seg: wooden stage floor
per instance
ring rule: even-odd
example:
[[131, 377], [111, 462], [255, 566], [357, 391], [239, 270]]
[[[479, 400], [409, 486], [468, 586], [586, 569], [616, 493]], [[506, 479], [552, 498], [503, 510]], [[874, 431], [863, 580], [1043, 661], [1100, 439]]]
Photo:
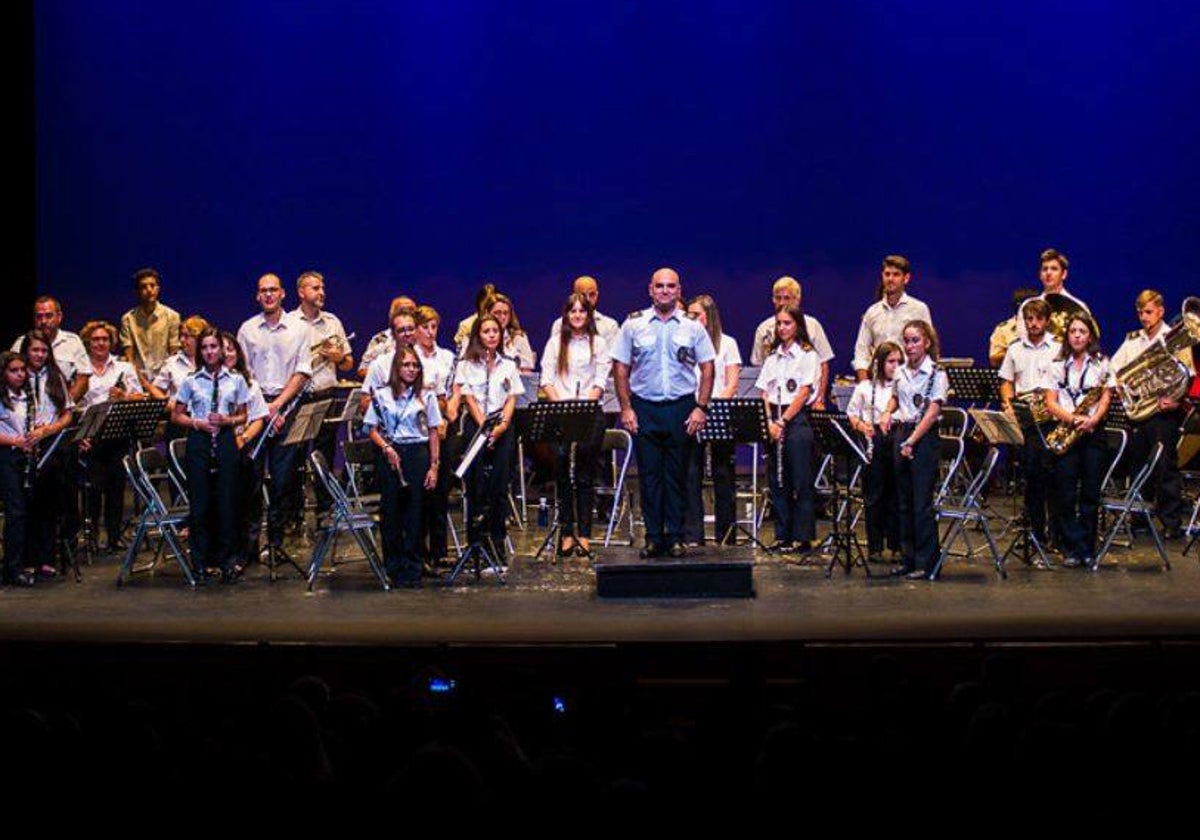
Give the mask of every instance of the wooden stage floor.
[[[362, 561], [348, 561], [320, 579], [312, 595], [294, 572], [272, 584], [261, 566], [252, 567], [241, 584], [188, 590], [174, 564], [163, 563], [155, 574], [136, 577], [123, 589], [115, 588], [116, 560], [108, 557], [85, 569], [83, 583], [55, 579], [28, 590], [0, 589], [0, 639], [54, 642], [184, 642], [415, 646], [438, 645], [554, 645], [705, 642], [904, 643], [971, 641], [1040, 641], [1057, 642], [1200, 638], [1200, 569], [1196, 549], [1182, 557], [1183, 541], [1167, 543], [1173, 568], [1164, 571], [1145, 536], [1134, 551], [1116, 548], [1100, 571], [1033, 568], [1011, 559], [1008, 580], [1001, 580], [984, 558], [950, 560], [938, 582], [911, 582], [883, 577], [888, 567], [877, 567], [878, 577], [868, 581], [859, 567], [848, 577], [839, 569], [827, 580], [819, 557], [802, 564], [732, 548], [730, 556], [754, 558], [755, 598], [722, 600], [602, 600], [595, 595], [595, 575], [588, 564], [576, 558], [561, 566], [529, 559], [534, 535], [518, 534], [518, 553], [504, 587], [488, 577], [449, 587], [430, 581], [422, 590], [382, 593]], [[610, 547], [611, 556], [633, 550]]]

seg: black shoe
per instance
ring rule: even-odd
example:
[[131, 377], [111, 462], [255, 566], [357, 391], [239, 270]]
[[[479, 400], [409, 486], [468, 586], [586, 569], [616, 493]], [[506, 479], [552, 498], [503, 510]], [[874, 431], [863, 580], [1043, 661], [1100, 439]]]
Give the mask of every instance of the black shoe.
[[580, 543], [577, 543], [574, 548], [574, 552], [577, 557], [588, 559], [594, 559], [595, 553], [591, 547], [586, 547]]
[[1177, 527], [1170, 527], [1168, 528], [1164, 528], [1161, 533], [1161, 538], [1165, 541], [1174, 541], [1179, 539], [1182, 535], [1181, 530]]
[[126, 543], [119, 538], [110, 540], [105, 544], [104, 553], [112, 555], [121, 554], [125, 552], [128, 547]]
[[807, 540], [797, 542], [796, 547], [797, 553], [804, 554], [812, 553], [812, 543]]
[[909, 565], [900, 565], [890, 570], [889, 576], [894, 577], [905, 577], [914, 572], [914, 567]]
[[1066, 568], [1076, 568], [1082, 565], [1083, 562], [1080, 558], [1072, 556], [1073, 557], [1067, 557], [1063, 562], [1063, 566]]
[[904, 576], [906, 580], [932, 580], [930, 574], [923, 569], [915, 569], [908, 572]]
[[677, 541], [672, 543], [671, 543], [666, 552], [669, 557], [677, 559], [685, 557], [689, 554], [687, 548], [682, 542]]
[[667, 550], [660, 544], [649, 541], [644, 548], [640, 550], [638, 555], [640, 559], [649, 559], [664, 556]]
[[405, 575], [390, 576], [390, 584], [392, 588], [411, 589], [418, 589], [422, 588], [422, 580], [421, 576]]
[[572, 545], [569, 547], [565, 547], [566, 539], [560, 539], [556, 552], [557, 557], [564, 558], [571, 556], [576, 553], [576, 550], [579, 545], [572, 540]]
[[795, 545], [790, 541], [777, 540], [766, 549], [771, 553], [780, 554], [792, 553], [795, 549]]
[[7, 583], [13, 586], [25, 588], [33, 587], [36, 582], [36, 575], [26, 571], [22, 571], [6, 579]]
[[222, 570], [220, 576], [220, 582], [227, 585], [239, 583], [242, 575], [242, 570], [236, 565]]

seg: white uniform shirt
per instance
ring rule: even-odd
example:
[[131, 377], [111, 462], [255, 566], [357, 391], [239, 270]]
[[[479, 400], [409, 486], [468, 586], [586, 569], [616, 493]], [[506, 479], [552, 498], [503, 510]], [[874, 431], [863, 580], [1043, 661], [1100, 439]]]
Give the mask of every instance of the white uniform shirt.
[[763, 391], [769, 403], [787, 407], [802, 387], [807, 386], [812, 389], [804, 405], [810, 405], [818, 399], [815, 388], [820, 372], [820, 363], [815, 351], [803, 349], [796, 341], [787, 347], [781, 346], [767, 356], [754, 386]]
[[[612, 318], [597, 311], [593, 314], [598, 333], [605, 341], [608, 347], [613, 346], [620, 329], [620, 323]], [[562, 320], [561, 316], [552, 323], [551, 330], [551, 341], [555, 341], [559, 336], [562, 326]]]
[[[348, 351], [349, 345], [343, 324], [337, 316], [327, 311], [321, 311], [312, 319], [305, 318], [302, 309], [298, 308], [289, 314], [307, 325], [310, 331], [309, 348], [318, 343], [330, 338], [334, 339], [332, 345], [339, 350]], [[315, 391], [336, 387], [338, 380], [338, 372], [335, 366], [316, 352], [311, 352], [310, 365], [312, 372], [312, 386]]]
[[999, 378], [1012, 383], [1017, 394], [1022, 395], [1032, 392], [1042, 387], [1055, 360], [1061, 350], [1061, 344], [1051, 338], [1046, 334], [1038, 345], [1034, 345], [1025, 339], [1020, 339], [1009, 346], [1007, 353], [998, 373]]
[[473, 396], [485, 415], [501, 409], [509, 396], [522, 395], [525, 391], [517, 364], [510, 359], [502, 356], [497, 358], [493, 369], [489, 375], [486, 363], [464, 360], [458, 362], [455, 381], [461, 388], [463, 396], [469, 395]]
[[[39, 407], [39, 416], [42, 409], [47, 405], [53, 406], [53, 402], [49, 397], [47, 393], [48, 376], [46, 367], [39, 371], [28, 368], [28, 380], [33, 386], [36, 392], [36, 397]], [[65, 402], [64, 409], [70, 409], [74, 408], [74, 402], [69, 392], [70, 380], [64, 377], [63, 386]], [[52, 414], [55, 410], [51, 408]]]
[[[771, 316], [760, 323], [755, 332], [754, 341], [751, 352], [751, 365], [761, 365], [769, 353], [775, 337], [776, 316]], [[835, 356], [822, 325], [812, 316], [805, 314], [803, 318], [810, 342], [818, 356], [818, 360], [823, 363], [831, 361]]]
[[877, 424], [880, 415], [886, 411], [891, 399], [895, 394], [895, 387], [894, 382], [882, 383], [870, 379], [857, 382], [846, 408], [846, 415], [872, 425]]
[[[1154, 343], [1162, 343], [1164, 338], [1168, 331], [1167, 324], [1163, 323], [1152, 340], [1143, 329], [1129, 333], [1126, 338], [1112, 358], [1111, 366], [1114, 376], [1125, 366], [1132, 362]], [[1192, 363], [1190, 348], [1184, 348], [1175, 356], [1192, 370]]]
[[[1109, 360], [1102, 355], [1098, 357], [1087, 356], [1082, 366], [1077, 366], [1073, 360], [1055, 361], [1049, 369], [1042, 387], [1056, 391], [1057, 399], [1060, 407], [1073, 413], [1076, 407], [1089, 390], [1101, 385], [1109, 387], [1115, 384], [1110, 371]], [[1093, 416], [1098, 406], [1093, 406], [1087, 416]]]
[[[177, 404], [185, 405], [191, 417], [204, 420], [213, 410], [212, 402], [213, 377], [207, 370], [201, 369], [185, 380], [176, 395]], [[249, 387], [240, 373], [221, 367], [217, 377], [217, 404], [216, 413], [227, 415], [234, 413], [236, 408], [249, 402]]]
[[427, 355], [420, 346], [416, 344], [415, 349], [423, 368], [423, 379], [425, 390], [437, 396], [449, 397], [451, 377], [457, 363], [454, 353], [448, 349], [435, 346], [432, 355]]
[[359, 363], [359, 370], [369, 369], [370, 364], [380, 356], [386, 353], [393, 351], [395, 346], [394, 337], [390, 329], [386, 329], [371, 337], [367, 347]]
[[[714, 377], [712, 391], [714, 397], [725, 390], [726, 384], [727, 369], [731, 366], [742, 366], [742, 360], [736, 340], [721, 332], [719, 346], [716, 351], [716, 356], [714, 360]], [[695, 370], [697, 379], [697, 388], [696, 395], [699, 399], [700, 367], [697, 365]]]
[[87, 369], [91, 374], [88, 380], [88, 389], [78, 404], [81, 409], [109, 401], [109, 390], [117, 385], [119, 379], [126, 393], [144, 393], [138, 376], [131, 363], [116, 358], [110, 355], [102, 372], [96, 373], [90, 362]]
[[[0, 434], [11, 436], [24, 436], [26, 429], [26, 419], [29, 409], [26, 389], [18, 393], [9, 395], [13, 406], [12, 410], [7, 408], [0, 401]], [[34, 419], [34, 428], [47, 425], [54, 422], [58, 419], [58, 413], [51, 400], [46, 399], [38, 401], [37, 409]]]
[[892, 341], [902, 346], [903, 325], [912, 320], [922, 320], [932, 325], [931, 313], [927, 305], [903, 292], [895, 306], [890, 306], [885, 297], [877, 301], [868, 308], [863, 316], [855, 346], [855, 352], [852, 364], [854, 370], [868, 370], [875, 350], [879, 345], [887, 341]]
[[572, 336], [568, 344], [567, 372], [560, 375], [558, 368], [559, 362], [561, 333], [553, 333], [543, 352], [541, 386], [553, 385], [561, 399], [589, 399], [591, 387], [604, 389], [611, 369], [611, 358], [606, 340], [600, 335], [595, 336], [589, 344], [589, 336]]
[[156, 387], [171, 396], [175, 395], [183, 381], [195, 372], [195, 366], [192, 360], [184, 351], [181, 350], [166, 360], [151, 383]]
[[[1027, 338], [1027, 330], [1024, 318], [1024, 307], [1030, 300], [1041, 299], [1045, 299], [1047, 293], [1043, 293], [1034, 297], [1026, 299], [1017, 310], [1016, 321], [1017, 336], [1022, 339]], [[1090, 315], [1090, 310], [1086, 303], [1067, 291], [1064, 287], [1058, 292], [1050, 294], [1057, 294], [1072, 301]]]
[[[439, 426], [442, 420], [435, 395], [427, 390], [415, 398], [410, 389], [405, 389], [399, 397], [394, 396], [391, 388], [384, 386], [367, 395], [371, 397], [370, 405], [364, 417], [363, 426], [368, 432], [379, 425], [381, 434], [392, 443], [401, 444], [424, 443], [428, 441], [429, 429]], [[378, 407], [384, 414], [382, 427]]]
[[919, 422], [927, 409], [929, 402], [936, 401], [944, 404], [948, 391], [948, 380], [945, 373], [937, 369], [932, 357], [926, 356], [916, 370], [912, 370], [906, 362], [900, 366], [895, 383], [895, 391], [898, 405], [893, 417], [898, 422]]
[[238, 330], [237, 339], [245, 353], [248, 367], [254, 380], [258, 382], [265, 395], [275, 396], [282, 392], [293, 374], [297, 373], [312, 376], [312, 368], [310, 360], [311, 332], [307, 324], [290, 313], [285, 313], [274, 326], [268, 324], [264, 315], [260, 313], [244, 322]]

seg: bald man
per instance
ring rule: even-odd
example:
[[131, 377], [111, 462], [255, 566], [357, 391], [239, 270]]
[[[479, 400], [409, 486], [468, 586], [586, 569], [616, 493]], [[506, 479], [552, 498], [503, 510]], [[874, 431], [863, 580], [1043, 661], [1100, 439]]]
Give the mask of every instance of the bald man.
[[[821, 324], [812, 316], [805, 314], [804, 319], [808, 335], [820, 362], [819, 376], [816, 387], [817, 398], [812, 407], [824, 410], [824, 397], [829, 377], [830, 362], [835, 356]], [[775, 333], [775, 316], [771, 315], [760, 323], [755, 331], [751, 354], [751, 365], [761, 366], [770, 353]], [[782, 276], [773, 284], [772, 300], [775, 313], [783, 306], [801, 305], [802, 291], [800, 283], [791, 276]]]
[[696, 435], [704, 425], [713, 386], [715, 350], [706, 330], [696, 321], [690, 320], [680, 306], [681, 283], [676, 271], [662, 267], [653, 273], [649, 286], [652, 309], [632, 313], [621, 326], [612, 354], [622, 426], [633, 436], [637, 460], [646, 537], [642, 558], [684, 556], [685, 480], [687, 464]]
[[[599, 312], [598, 307], [599, 294], [598, 283], [593, 277], [584, 275], [576, 278], [573, 284], [572, 291], [585, 297], [590, 303], [593, 308], [596, 326], [599, 333], [610, 348], [614, 345], [621, 325], [614, 319]], [[562, 318], [558, 317], [552, 324], [551, 331], [551, 340], [558, 336], [561, 330]]]

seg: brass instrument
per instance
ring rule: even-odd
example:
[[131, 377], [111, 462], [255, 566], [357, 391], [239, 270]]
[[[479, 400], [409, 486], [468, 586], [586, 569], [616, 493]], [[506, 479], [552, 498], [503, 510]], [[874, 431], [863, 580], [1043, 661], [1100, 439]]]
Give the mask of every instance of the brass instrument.
[[331, 335], [311, 345], [310, 352], [315, 353], [322, 348], [326, 346], [331, 346], [336, 342], [341, 345], [345, 350], [349, 350], [349, 341], [355, 338], [356, 333], [351, 332], [343, 342], [339, 335]]
[[1054, 417], [1047, 408], [1045, 404], [1045, 399], [1041, 389], [1020, 395], [1018, 395], [1015, 399], [1023, 403], [1028, 407], [1035, 422], [1039, 425], [1054, 421]]
[[[1085, 309], [1077, 302], [1063, 294], [1055, 293], [1048, 293], [1040, 297], [1050, 306], [1050, 316], [1047, 323], [1046, 331], [1062, 344], [1066, 344], [1067, 340], [1066, 333], [1068, 324], [1071, 318], [1078, 313], [1087, 314]], [[1098, 326], [1096, 326], [1096, 338], [1100, 339]], [[1090, 318], [1093, 324], [1095, 324], [1095, 320]]]
[[[1046, 446], [1055, 455], [1063, 455], [1082, 438], [1084, 432], [1072, 422], [1061, 422], [1049, 433], [1045, 436]], [[1103, 383], [1089, 390], [1075, 407], [1073, 417], [1085, 417], [1091, 409], [1103, 396], [1106, 387]]]
[[1192, 380], [1192, 372], [1175, 354], [1200, 342], [1200, 296], [1184, 299], [1180, 315], [1169, 324], [1167, 331], [1160, 341], [1155, 341], [1136, 358], [1117, 371], [1118, 390], [1130, 420], [1136, 422], [1144, 421], [1158, 412], [1159, 399], [1178, 401], [1187, 393]]

